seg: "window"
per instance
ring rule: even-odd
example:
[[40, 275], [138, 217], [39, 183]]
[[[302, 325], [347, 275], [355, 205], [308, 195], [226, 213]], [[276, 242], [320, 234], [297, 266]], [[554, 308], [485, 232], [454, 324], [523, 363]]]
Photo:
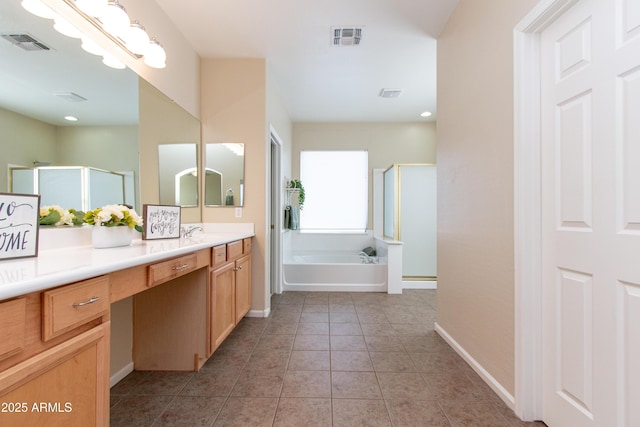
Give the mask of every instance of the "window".
[[320, 232], [365, 232], [367, 227], [368, 191], [368, 152], [363, 150], [357, 151], [302, 151], [300, 158], [300, 178], [304, 186], [306, 197], [304, 207], [300, 214], [300, 225], [302, 230]]

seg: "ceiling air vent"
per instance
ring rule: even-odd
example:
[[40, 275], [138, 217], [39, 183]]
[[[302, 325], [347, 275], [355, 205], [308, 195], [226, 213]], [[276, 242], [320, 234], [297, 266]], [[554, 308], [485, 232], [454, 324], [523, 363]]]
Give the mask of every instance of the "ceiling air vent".
[[384, 88], [380, 91], [379, 96], [385, 98], [394, 98], [399, 97], [403, 90], [399, 89], [388, 89]]
[[332, 39], [332, 46], [356, 46], [360, 44], [362, 36], [362, 28], [352, 27], [348, 27], [344, 28], [340, 27], [331, 27]]
[[51, 49], [43, 43], [37, 40], [31, 36], [27, 34], [3, 34], [1, 37], [16, 46], [26, 51], [47, 51]]
[[73, 92], [57, 92], [59, 93], [54, 93], [55, 96], [70, 102], [80, 102], [87, 101], [87, 99]]

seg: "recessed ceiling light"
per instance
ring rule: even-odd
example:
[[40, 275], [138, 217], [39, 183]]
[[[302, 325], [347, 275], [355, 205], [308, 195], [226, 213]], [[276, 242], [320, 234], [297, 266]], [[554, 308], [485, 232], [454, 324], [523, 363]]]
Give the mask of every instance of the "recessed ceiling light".
[[419, 115], [422, 117], [429, 117], [433, 114], [431, 112], [427, 111], [424, 112]]
[[69, 116], [64, 116], [65, 120], [74, 122], [79, 120], [77, 119], [79, 118], [73, 117], [75, 116], [67, 115]]

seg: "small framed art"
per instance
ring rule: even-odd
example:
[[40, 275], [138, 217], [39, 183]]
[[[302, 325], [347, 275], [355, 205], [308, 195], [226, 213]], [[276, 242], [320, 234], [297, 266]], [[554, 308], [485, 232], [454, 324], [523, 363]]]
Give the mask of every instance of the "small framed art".
[[38, 253], [39, 219], [40, 195], [36, 195], [9, 193], [0, 193], [0, 260], [30, 257], [36, 257]]
[[180, 206], [166, 205], [157, 205], [145, 204], [143, 207], [143, 216], [144, 220], [143, 235], [144, 240], [180, 238], [180, 216], [181, 210]]

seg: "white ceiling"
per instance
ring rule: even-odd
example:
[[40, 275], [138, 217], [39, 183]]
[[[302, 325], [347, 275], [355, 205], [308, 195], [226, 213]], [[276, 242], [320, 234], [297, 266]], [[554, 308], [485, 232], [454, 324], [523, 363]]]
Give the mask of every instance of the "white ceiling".
[[[436, 120], [436, 39], [459, 0], [326, 0], [320, 1], [296, 0], [156, 0], [202, 58], [225, 57], [267, 58], [269, 72], [292, 120], [296, 122], [378, 121], [384, 122]], [[0, 5], [0, 34], [27, 33], [51, 47], [49, 52], [25, 52], [0, 38], [0, 106], [57, 125], [70, 124], [61, 118], [69, 113], [80, 118], [79, 125], [137, 123], [137, 77], [131, 70], [115, 70], [102, 65], [101, 58], [86, 53], [80, 49], [78, 40], [68, 38], [55, 32], [50, 21], [35, 17], [21, 8], [19, 0], [1, 0]], [[358, 26], [363, 28], [362, 43], [356, 47], [331, 47], [331, 26]], [[71, 103], [53, 96], [57, 92], [75, 92], [89, 100], [82, 103]], [[403, 89], [399, 98], [382, 98], [377, 96], [382, 88]], [[428, 119], [422, 119], [419, 114], [427, 110], [435, 113]]]
[[[459, 0], [273, 0], [269, 1], [231, 0], [156, 0], [202, 58], [225, 57], [265, 57], [282, 100], [293, 121], [423, 121], [419, 114], [427, 110], [435, 113], [429, 120], [436, 118], [436, 39]], [[331, 47], [331, 26], [360, 26], [364, 29], [361, 45], [356, 47]], [[377, 96], [382, 88], [403, 89], [401, 97], [386, 99]]]

